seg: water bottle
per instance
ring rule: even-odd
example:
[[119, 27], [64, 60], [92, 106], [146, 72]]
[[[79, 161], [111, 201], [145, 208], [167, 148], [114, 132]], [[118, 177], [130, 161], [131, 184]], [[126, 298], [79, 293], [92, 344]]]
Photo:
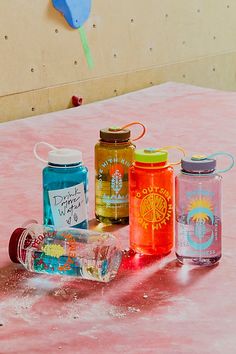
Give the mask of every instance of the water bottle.
[[[135, 151], [134, 163], [129, 172], [129, 178], [130, 184], [129, 189], [130, 205], [129, 203], [130, 213], [130, 247], [134, 252], [152, 255], [163, 256], [169, 253], [173, 246], [173, 237], [174, 233], [173, 222], [173, 193], [174, 175], [172, 166], [178, 163], [168, 163], [168, 154], [167, 149], [172, 147], [166, 147], [162, 149], [149, 148]], [[180, 150], [183, 152], [183, 148], [173, 147]]]
[[108, 282], [115, 277], [120, 265], [122, 257], [122, 252], [118, 241], [116, 237], [109, 233], [101, 233], [89, 230], [73, 228], [57, 229], [53, 226], [48, 226], [36, 224], [31, 224], [24, 228], [18, 228], [12, 233], [9, 244], [9, 255], [11, 260], [16, 263], [20, 263], [28, 270], [32, 272], [40, 273], [64, 275], [103, 282]]
[[[217, 263], [221, 257], [221, 243], [222, 227], [221, 204], [221, 188], [222, 178], [219, 173], [227, 171], [233, 167], [234, 161], [233, 157], [229, 154], [225, 153], [216, 153], [209, 156], [199, 155], [195, 155], [188, 157], [184, 157], [181, 162], [181, 172], [176, 178], [176, 231], [175, 250], [177, 258], [180, 263], [188, 263], [194, 265], [204, 265], [209, 266]], [[220, 155], [226, 155], [233, 161], [228, 168], [224, 170], [216, 170], [216, 157]]]
[[[134, 122], [121, 127], [112, 127], [100, 130], [100, 140], [95, 146], [95, 211], [96, 219], [100, 222], [111, 224], [127, 224], [129, 220], [128, 191], [128, 171], [133, 161], [134, 151], [135, 147], [132, 142], [139, 139], [144, 135], [145, 131], [144, 125], [138, 122]], [[135, 139], [130, 140], [131, 133], [128, 127], [136, 124], [141, 125], [143, 129], [142, 133]]]
[[[88, 195], [88, 169], [83, 165], [82, 158], [82, 154], [79, 150], [66, 148], [57, 148], [49, 144], [42, 142], [38, 142], [34, 148], [34, 155], [40, 160], [47, 163], [47, 165], [43, 170], [43, 225], [55, 225], [57, 228], [72, 227], [87, 229], [88, 227], [88, 215], [87, 211]], [[46, 145], [51, 149], [48, 153], [48, 161], [44, 160], [38, 155], [37, 150], [39, 145]]]

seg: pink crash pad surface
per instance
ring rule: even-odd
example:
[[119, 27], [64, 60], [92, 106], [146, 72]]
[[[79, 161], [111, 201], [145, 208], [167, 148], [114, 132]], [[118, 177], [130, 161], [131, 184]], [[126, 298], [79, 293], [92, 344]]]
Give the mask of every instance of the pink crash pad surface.
[[[35, 159], [32, 152], [34, 144], [39, 141], [45, 141], [58, 146], [76, 147], [82, 150], [85, 164], [90, 168], [90, 218], [94, 219], [93, 148], [97, 140], [99, 128], [115, 125], [122, 125], [134, 120], [139, 120], [147, 125], [148, 132], [142, 140], [137, 142], [137, 148], [179, 144], [190, 152], [212, 153], [216, 151], [228, 151], [236, 156], [236, 93], [219, 91], [174, 83], [167, 83], [111, 99], [63, 111], [1, 124], [0, 129], [0, 159], [1, 163], [0, 186], [1, 207], [0, 212], [1, 238], [0, 244], [0, 353], [51, 353], [229, 353], [235, 353], [236, 337], [236, 256], [235, 223], [236, 217], [236, 168], [224, 175], [223, 222], [223, 257], [218, 267], [193, 269], [176, 265], [174, 252], [160, 260], [149, 257], [136, 256], [125, 259], [116, 279], [108, 284], [33, 274], [10, 262], [7, 250], [9, 237], [12, 230], [31, 218], [42, 219], [41, 171], [44, 165]], [[118, 228], [106, 227], [120, 237], [124, 247], [128, 246], [128, 226]], [[96, 227], [96, 222], [92, 219], [91, 226]]]

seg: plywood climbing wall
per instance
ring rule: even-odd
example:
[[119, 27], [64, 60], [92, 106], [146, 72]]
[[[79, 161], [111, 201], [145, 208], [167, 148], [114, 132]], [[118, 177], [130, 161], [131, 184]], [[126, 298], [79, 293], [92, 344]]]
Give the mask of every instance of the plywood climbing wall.
[[236, 0], [148, 0], [144, 1], [134, 0], [93, 0], [92, 13], [85, 27], [94, 62], [94, 69], [88, 69], [84, 55], [78, 31], [70, 28], [63, 18], [53, 7], [50, 0], [0, 0], [0, 7], [0, 121], [18, 118], [71, 107], [71, 95], [81, 95], [85, 103], [113, 96], [170, 80], [205, 86], [232, 90], [236, 90]]

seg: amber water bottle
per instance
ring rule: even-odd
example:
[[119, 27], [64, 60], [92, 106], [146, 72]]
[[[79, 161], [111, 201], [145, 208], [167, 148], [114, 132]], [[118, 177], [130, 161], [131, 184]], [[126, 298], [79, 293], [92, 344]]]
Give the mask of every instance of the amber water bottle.
[[[127, 224], [129, 220], [128, 181], [128, 171], [133, 161], [135, 146], [132, 142], [139, 139], [145, 134], [145, 127], [140, 123], [134, 122], [122, 127], [112, 127], [100, 130], [100, 140], [95, 146], [95, 213], [97, 221], [109, 224]], [[142, 133], [135, 139], [131, 139], [131, 133], [128, 127], [139, 123], [143, 128]]]

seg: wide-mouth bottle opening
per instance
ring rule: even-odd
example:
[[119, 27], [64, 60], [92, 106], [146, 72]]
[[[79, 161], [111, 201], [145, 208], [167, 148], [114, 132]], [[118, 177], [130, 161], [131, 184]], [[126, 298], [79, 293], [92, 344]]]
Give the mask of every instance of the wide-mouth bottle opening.
[[82, 166], [82, 163], [81, 162], [70, 164], [57, 164], [49, 162], [48, 163], [48, 167], [57, 168], [73, 168], [77, 167]]
[[215, 169], [205, 170], [191, 170], [181, 169], [181, 171], [183, 174], [196, 175], [206, 175], [213, 174], [215, 171]]
[[17, 259], [18, 259], [20, 263], [25, 263], [25, 254], [26, 250], [32, 243], [33, 239], [33, 235], [30, 230], [26, 229], [22, 232], [22, 233], [18, 241], [17, 250]]
[[111, 140], [107, 141], [109, 140], [99, 139], [99, 142], [109, 145], [116, 144], [131, 144], [131, 140], [130, 139], [122, 140], [116, 140], [118, 139]]
[[156, 169], [154, 168], [159, 169], [169, 167], [169, 165], [167, 161], [163, 162], [154, 162], [156, 163], [144, 162], [134, 161], [134, 165], [135, 167], [146, 168], [151, 168]]

